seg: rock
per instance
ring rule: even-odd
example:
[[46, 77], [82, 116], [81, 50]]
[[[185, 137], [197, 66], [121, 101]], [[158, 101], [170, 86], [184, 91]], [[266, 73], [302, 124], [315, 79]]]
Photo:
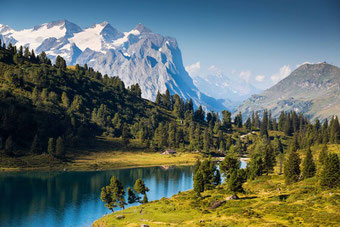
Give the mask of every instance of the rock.
[[240, 198], [236, 195], [233, 195], [229, 197], [225, 200], [235, 200]]
[[124, 215], [120, 215], [115, 218], [119, 220], [121, 219], [124, 219], [126, 217]]
[[210, 206], [210, 210], [216, 209], [217, 208], [224, 204], [226, 201], [215, 201], [211, 203]]

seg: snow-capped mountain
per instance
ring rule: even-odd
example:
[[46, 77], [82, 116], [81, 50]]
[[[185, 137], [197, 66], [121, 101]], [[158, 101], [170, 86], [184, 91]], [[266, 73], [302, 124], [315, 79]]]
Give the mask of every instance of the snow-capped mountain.
[[168, 87], [171, 94], [176, 93], [187, 100], [191, 98], [196, 106], [202, 105], [211, 110], [219, 111], [226, 108], [222, 104], [223, 100], [219, 101], [200, 92], [183, 66], [182, 57], [177, 41], [173, 38], [154, 33], [143, 25], [139, 24], [131, 31], [122, 33], [106, 22], [95, 24], [89, 28], [83, 29], [75, 24], [65, 20], [57, 21], [43, 24], [30, 29], [26, 29], [17, 31], [6, 25], [0, 25], [0, 38], [7, 44], [11, 43], [17, 46], [27, 46], [38, 54], [44, 51], [53, 62], [59, 54], [65, 59], [68, 65], [80, 64], [81, 65], [86, 64], [104, 74], [111, 76], [119, 76], [124, 82], [127, 87], [138, 82], [141, 88], [143, 97], [150, 100], [154, 100], [158, 91], [164, 93]]

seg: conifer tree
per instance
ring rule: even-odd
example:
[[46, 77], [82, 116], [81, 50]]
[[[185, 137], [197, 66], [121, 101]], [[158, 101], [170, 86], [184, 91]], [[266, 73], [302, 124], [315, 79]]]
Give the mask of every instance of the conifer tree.
[[25, 47], [24, 52], [24, 57], [28, 59], [30, 55], [30, 52], [28, 47]]
[[319, 154], [318, 160], [320, 164], [321, 165], [325, 165], [326, 163], [327, 158], [328, 156], [327, 151], [328, 149], [326, 144], [325, 144]]
[[160, 92], [158, 90], [156, 97], [155, 104], [160, 105], [162, 104], [162, 100]]
[[219, 170], [217, 169], [216, 169], [213, 179], [213, 183], [215, 186], [220, 185], [221, 181], [221, 175]]
[[275, 155], [274, 150], [271, 145], [272, 144], [268, 144], [265, 149], [263, 161], [264, 161], [263, 165], [264, 169], [264, 171], [268, 176], [268, 173], [272, 172], [274, 168], [275, 164]]
[[314, 164], [312, 153], [310, 147], [308, 147], [307, 151], [306, 156], [303, 162], [302, 173], [303, 178], [305, 179], [310, 178], [315, 176], [316, 169], [315, 162]]
[[235, 118], [234, 120], [236, 127], [241, 128], [242, 128], [242, 114], [240, 111]]
[[324, 166], [321, 173], [320, 180], [320, 185], [325, 187], [332, 188], [340, 187], [340, 163], [338, 155], [334, 153], [330, 153], [327, 158]]
[[39, 138], [37, 134], [36, 134], [33, 140], [30, 151], [31, 151], [32, 154], [41, 154], [42, 150], [41, 151], [41, 146]]
[[239, 169], [240, 169], [240, 164], [241, 164], [238, 158], [237, 159], [237, 155], [232, 153], [228, 153], [220, 164], [220, 170], [224, 176], [226, 180], [228, 180], [233, 172]]
[[53, 138], [49, 138], [48, 143], [47, 153], [51, 155], [54, 155], [55, 153], [55, 145], [54, 140]]
[[285, 180], [286, 184], [290, 184], [298, 181], [299, 180], [300, 172], [300, 163], [301, 161], [299, 156], [297, 152], [296, 153], [296, 149], [293, 145], [289, 154], [286, 162], [284, 168], [284, 172]]
[[148, 201], [146, 193], [147, 192], [149, 191], [149, 188], [145, 185], [143, 180], [141, 179], [137, 179], [135, 183], [133, 188], [136, 193], [141, 194], [144, 196], [143, 201], [140, 203], [147, 203]]
[[34, 87], [33, 91], [32, 92], [32, 99], [33, 103], [37, 103], [37, 102], [39, 99], [39, 92], [37, 87]]
[[194, 180], [193, 178], [194, 184], [194, 191], [198, 194], [196, 195], [200, 196], [200, 193], [204, 191], [204, 183], [203, 176], [200, 170], [198, 170], [194, 175]]
[[229, 111], [225, 110], [223, 111], [222, 112], [222, 125], [226, 130], [231, 129], [231, 113]]
[[252, 126], [250, 118], [248, 118], [245, 124], [245, 126], [248, 132], [250, 132], [252, 128]]
[[250, 179], [253, 180], [259, 176], [261, 176], [263, 173], [263, 161], [259, 154], [254, 154], [256, 155], [253, 155], [249, 163], [248, 168], [248, 174]]
[[167, 88], [165, 95], [163, 97], [163, 104], [167, 109], [171, 110], [171, 99], [169, 90]]
[[12, 155], [14, 150], [14, 143], [12, 137], [13, 136], [9, 136], [6, 140], [5, 145], [5, 153], [8, 155]]
[[129, 187], [127, 188], [128, 198], [128, 203], [131, 204], [137, 202], [139, 199], [135, 194], [131, 188]]
[[268, 136], [268, 117], [267, 110], [264, 110], [263, 115], [263, 119], [260, 129], [260, 136], [267, 138]]
[[64, 158], [65, 155], [65, 151], [63, 139], [60, 137], [58, 137], [56, 141], [56, 155], [61, 158]]
[[121, 183], [115, 176], [113, 176], [110, 181], [109, 185], [102, 188], [101, 195], [101, 199], [105, 204], [105, 206], [113, 212], [115, 207], [119, 206], [119, 207], [124, 209], [125, 205], [126, 205], [124, 196], [125, 192]]
[[228, 181], [228, 188], [235, 196], [237, 193], [238, 192], [244, 192], [244, 190], [242, 186], [244, 180], [242, 175], [241, 174], [241, 170], [236, 170], [231, 173], [230, 178]]
[[64, 93], [63, 91], [62, 95], [61, 99], [62, 97], [62, 103], [63, 107], [68, 108], [69, 106], [69, 99], [65, 91]]
[[330, 127], [330, 140], [332, 143], [336, 143], [336, 144], [340, 143], [340, 126], [339, 121], [337, 115], [336, 117], [332, 119]]
[[129, 143], [129, 134], [127, 126], [127, 124], [125, 124], [123, 125], [122, 134], [122, 139], [125, 146], [127, 146]]

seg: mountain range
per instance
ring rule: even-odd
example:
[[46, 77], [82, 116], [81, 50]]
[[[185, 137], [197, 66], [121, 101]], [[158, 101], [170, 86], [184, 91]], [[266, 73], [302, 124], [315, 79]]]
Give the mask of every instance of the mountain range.
[[260, 111], [266, 109], [271, 110], [273, 117], [278, 117], [281, 111], [289, 111], [293, 110], [297, 112], [301, 112], [309, 116], [310, 120], [331, 118], [334, 114], [340, 116], [340, 68], [324, 62], [323, 63], [311, 64], [303, 64], [295, 70], [287, 77], [276, 84], [259, 95], [254, 95], [243, 103], [234, 113], [241, 111], [244, 117], [250, 116], [252, 111]]
[[232, 111], [236, 109], [242, 102], [251, 97], [251, 95], [259, 93], [263, 91], [255, 87], [251, 84], [237, 76], [227, 75], [221, 72], [213, 72], [206, 75], [191, 75], [193, 79], [194, 83], [199, 89], [202, 92], [206, 94], [219, 100], [223, 101], [223, 105], [228, 107]]
[[217, 100], [199, 91], [192, 79], [183, 66], [182, 55], [177, 42], [174, 38], [154, 33], [142, 24], [138, 24], [135, 28], [128, 32], [121, 32], [116, 29], [106, 22], [95, 24], [89, 28], [83, 29], [77, 25], [66, 20], [61, 20], [36, 26], [30, 29], [19, 30], [15, 30], [7, 25], [0, 25], [0, 39], [7, 44], [11, 43], [17, 46], [26, 46], [34, 50], [38, 54], [44, 51], [53, 63], [58, 55], [65, 59], [68, 65], [85, 64], [104, 74], [111, 76], [119, 76], [128, 87], [139, 82], [142, 93], [142, 97], [151, 100], [155, 100], [157, 92], [164, 93], [168, 88], [171, 94], [177, 93], [181, 97], [185, 99], [192, 99], [195, 106], [201, 105], [210, 110], [220, 111], [226, 109], [225, 100]]

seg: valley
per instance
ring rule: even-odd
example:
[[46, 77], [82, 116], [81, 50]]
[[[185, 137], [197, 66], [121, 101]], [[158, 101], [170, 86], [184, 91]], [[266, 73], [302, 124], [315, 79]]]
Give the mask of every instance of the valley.
[[[12, 227], [79, 226], [107, 227], [120, 226], [338, 226], [340, 222], [340, 108], [339, 28], [338, 11], [340, 4], [330, 0], [309, 2], [305, 1], [266, 2], [242, 1], [175, 1], [168, 2], [127, 0], [123, 1], [60, 1], [52, 6], [41, 1], [25, 2], [3, 1], [0, 12], [0, 226]], [[61, 17], [70, 18], [53, 21]]]

